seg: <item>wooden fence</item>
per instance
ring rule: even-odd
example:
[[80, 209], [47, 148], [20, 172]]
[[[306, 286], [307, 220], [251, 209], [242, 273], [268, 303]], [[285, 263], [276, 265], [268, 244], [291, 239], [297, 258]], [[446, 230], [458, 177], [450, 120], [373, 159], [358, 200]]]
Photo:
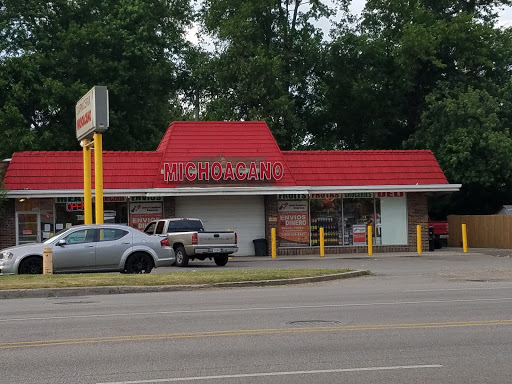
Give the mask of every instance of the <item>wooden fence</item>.
[[448, 245], [455, 247], [462, 247], [462, 232], [461, 225], [466, 223], [467, 230], [468, 247], [481, 248], [493, 248], [512, 249], [512, 215], [450, 215], [448, 218], [449, 234]]

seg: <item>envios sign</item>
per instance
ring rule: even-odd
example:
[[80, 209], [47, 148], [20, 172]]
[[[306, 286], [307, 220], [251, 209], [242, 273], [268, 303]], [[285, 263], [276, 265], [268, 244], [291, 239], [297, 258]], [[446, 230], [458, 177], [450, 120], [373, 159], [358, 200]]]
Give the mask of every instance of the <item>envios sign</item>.
[[109, 125], [109, 118], [108, 91], [106, 86], [95, 86], [90, 90], [80, 99], [76, 105], [76, 134], [77, 140], [88, 139], [92, 139], [94, 132], [100, 133], [106, 131]]

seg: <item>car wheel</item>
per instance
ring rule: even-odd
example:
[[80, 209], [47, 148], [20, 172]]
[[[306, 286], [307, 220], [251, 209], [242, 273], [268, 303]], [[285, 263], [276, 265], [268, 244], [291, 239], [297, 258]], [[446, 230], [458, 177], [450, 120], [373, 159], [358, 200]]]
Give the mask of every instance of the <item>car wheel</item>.
[[183, 246], [178, 246], [175, 251], [175, 255], [176, 259], [174, 264], [179, 267], [184, 267], [188, 266], [189, 258]]
[[227, 254], [222, 254], [220, 255], [214, 256], [214, 260], [216, 265], [219, 266], [224, 266], [227, 264], [229, 257]]
[[125, 264], [125, 269], [123, 270], [127, 273], [134, 274], [150, 273], [153, 268], [153, 261], [151, 257], [146, 254], [142, 253], [135, 253], [128, 258]]
[[22, 261], [18, 269], [18, 273], [21, 274], [42, 274], [43, 272], [43, 263], [42, 258], [35, 256], [33, 257], [29, 257]]

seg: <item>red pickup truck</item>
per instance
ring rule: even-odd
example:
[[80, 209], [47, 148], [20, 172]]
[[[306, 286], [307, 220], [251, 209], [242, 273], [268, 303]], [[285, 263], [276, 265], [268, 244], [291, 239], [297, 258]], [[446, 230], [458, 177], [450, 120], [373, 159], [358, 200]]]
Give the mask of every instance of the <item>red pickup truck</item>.
[[429, 219], [428, 224], [429, 229], [433, 229], [434, 248], [439, 249], [448, 245], [448, 234], [449, 236], [448, 227], [448, 221], [435, 221]]

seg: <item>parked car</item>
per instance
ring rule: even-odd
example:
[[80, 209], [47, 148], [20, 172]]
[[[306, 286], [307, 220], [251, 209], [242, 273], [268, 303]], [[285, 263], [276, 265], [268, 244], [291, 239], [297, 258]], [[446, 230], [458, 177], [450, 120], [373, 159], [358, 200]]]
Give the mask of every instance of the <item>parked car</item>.
[[175, 266], [184, 267], [188, 265], [189, 260], [199, 259], [197, 260], [213, 259], [217, 266], [223, 266], [227, 264], [229, 255], [238, 251], [237, 240], [237, 234], [233, 231], [214, 231], [206, 232], [201, 219], [191, 218], [172, 218], [154, 221], [147, 225], [144, 232], [151, 235], [165, 236], [175, 251], [176, 257]]
[[75, 226], [60, 232], [42, 243], [31, 243], [4, 249], [0, 251], [0, 274], [41, 274], [43, 267], [42, 255], [45, 248], [52, 248], [53, 256], [53, 267], [55, 273], [75, 272], [105, 272], [118, 271], [124, 273], [150, 273], [152, 269], [156, 267], [171, 266], [175, 260], [175, 254], [167, 239], [155, 238], [140, 231], [127, 226], [111, 224], [103, 224], [99, 225], [85, 225]]

